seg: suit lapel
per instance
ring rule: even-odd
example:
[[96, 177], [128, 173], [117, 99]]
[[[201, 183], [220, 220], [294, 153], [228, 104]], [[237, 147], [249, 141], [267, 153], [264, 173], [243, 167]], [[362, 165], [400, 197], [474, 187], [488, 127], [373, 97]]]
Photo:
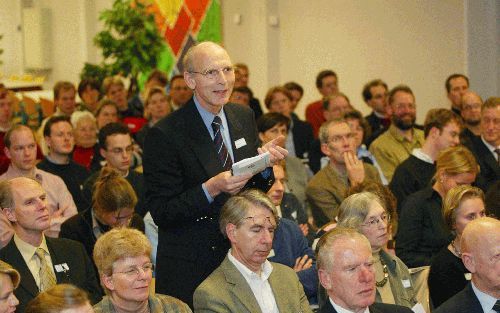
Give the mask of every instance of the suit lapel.
[[245, 155], [242, 154], [245, 149], [237, 149], [235, 145], [235, 141], [245, 137], [243, 130], [243, 126], [240, 121], [238, 117], [235, 113], [230, 106], [224, 106], [224, 112], [225, 112], [229, 130], [231, 140], [231, 144], [233, 152], [234, 161], [235, 163], [245, 158]]
[[218, 173], [222, 172], [222, 168], [218, 159], [214, 144], [196, 107], [192, 98], [186, 106], [186, 110], [183, 119], [178, 121], [177, 128], [178, 130], [185, 129], [188, 134], [192, 148], [196, 156], [200, 161], [206, 172], [208, 177], [216, 176]]
[[287, 304], [288, 302], [287, 300], [289, 296], [286, 291], [284, 287], [291, 287], [289, 286], [281, 286], [279, 283], [279, 278], [277, 272], [276, 274], [276, 269], [273, 269], [270, 276], [269, 277], [269, 283], [273, 292], [275, 300], [277, 304], [280, 313], [281, 312], [286, 312], [289, 307]]
[[15, 269], [19, 271], [21, 278], [20, 284], [18, 288], [22, 288], [26, 290], [29, 294], [35, 297], [39, 292], [38, 286], [37, 286], [33, 276], [17, 247], [13, 239], [9, 243], [5, 248], [7, 257], [5, 259], [6, 262], [12, 265]]
[[261, 310], [250, 287], [241, 273], [237, 269], [229, 260], [226, 255], [226, 257], [222, 263], [221, 266], [226, 279], [226, 282], [235, 287], [229, 288], [235, 297], [239, 299], [242, 305], [250, 312], [261, 312]]
[[46, 236], [47, 247], [48, 247], [51, 258], [52, 263], [54, 268], [53, 269], [56, 276], [56, 280], [58, 284], [63, 283], [70, 283], [69, 274], [65, 271], [57, 271], [55, 267], [64, 263], [65, 263], [65, 258], [60, 255], [61, 251], [58, 251], [55, 246], [54, 239], [47, 237]]

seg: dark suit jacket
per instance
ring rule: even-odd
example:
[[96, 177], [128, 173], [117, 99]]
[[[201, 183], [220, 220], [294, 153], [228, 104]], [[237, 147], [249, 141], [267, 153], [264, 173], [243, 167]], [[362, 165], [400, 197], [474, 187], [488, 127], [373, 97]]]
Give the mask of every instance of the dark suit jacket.
[[[194, 296], [194, 307], [196, 313], [222, 312], [255, 313], [262, 312], [251, 288], [243, 276], [229, 259], [226, 257], [222, 263], [196, 290]], [[274, 295], [278, 308], [279, 312], [299, 312], [306, 313], [311, 312], [310, 306], [295, 272], [290, 268], [284, 265], [272, 262], [273, 270], [268, 280]]]
[[500, 167], [492, 152], [488, 148], [483, 142], [480, 136], [476, 136], [474, 137], [470, 137], [470, 144], [466, 147], [471, 150], [480, 166], [480, 172], [477, 176], [476, 181], [476, 185], [486, 192], [490, 186], [500, 179]]
[[[146, 192], [146, 205], [159, 228], [156, 277], [156, 293], [167, 294], [178, 298], [192, 306], [192, 295], [195, 289], [213, 270], [219, 266], [228, 251], [229, 245], [219, 231], [218, 222], [221, 207], [230, 196], [224, 193], [217, 196], [212, 203], [208, 201], [201, 184], [223, 171], [212, 139], [192, 99], [186, 105], [157, 123], [148, 133], [146, 138], [143, 161]], [[236, 162], [256, 155], [259, 144], [253, 112], [249, 108], [233, 104], [225, 104], [224, 109], [228, 123], [234, 158]], [[237, 141], [246, 143], [237, 149], [234, 142]], [[266, 184], [272, 184], [272, 176]]]
[[[94, 305], [102, 299], [101, 289], [97, 280], [92, 263], [81, 244], [72, 240], [46, 237], [47, 246], [50, 253], [52, 262], [54, 266], [60, 264], [66, 263], [70, 269], [65, 272], [58, 272], [54, 270], [58, 284], [63, 283], [68, 283], [73, 284], [86, 291], [89, 295], [91, 301]], [[31, 273], [16, 245], [13, 238], [6, 247], [0, 250], [0, 259], [8, 263], [18, 270], [21, 276], [21, 281], [19, 286], [14, 292], [20, 303], [17, 308], [17, 312], [24, 312], [26, 306], [29, 301], [38, 295], [39, 290]]]
[[[370, 308], [369, 309], [370, 313], [412, 313], [413, 311], [407, 307], [396, 305], [379, 303], [375, 303], [368, 307]], [[326, 305], [322, 307], [319, 313], [337, 313], [337, 312], [332, 305], [328, 299]]]
[[474, 292], [470, 283], [464, 288], [464, 289], [445, 302], [434, 311], [434, 313], [446, 313], [450, 312], [457, 313], [483, 313], [483, 310], [479, 301]]
[[309, 123], [292, 117], [293, 128], [291, 130], [293, 135], [293, 139], [295, 150], [296, 157], [301, 158], [305, 158], [305, 153], [308, 154], [310, 149], [310, 146], [314, 139], [311, 125]]

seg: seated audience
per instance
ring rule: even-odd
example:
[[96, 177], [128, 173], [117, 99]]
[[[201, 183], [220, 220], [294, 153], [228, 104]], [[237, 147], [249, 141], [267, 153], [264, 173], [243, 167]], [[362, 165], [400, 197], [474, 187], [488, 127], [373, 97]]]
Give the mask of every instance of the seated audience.
[[[74, 85], [70, 82], [64, 81], [60, 81], [55, 84], [53, 89], [54, 99], [54, 105], [56, 106], [56, 110], [53, 115], [56, 116], [60, 116], [62, 115], [70, 117], [75, 111], [77, 106], [75, 98], [76, 98], [76, 89]], [[51, 116], [47, 116], [42, 122], [36, 134], [39, 143], [43, 153], [43, 155], [47, 155], [49, 151], [44, 139], [43, 132], [46, 123]]]
[[265, 104], [270, 113], [281, 113], [291, 120], [288, 129], [288, 134], [285, 145], [290, 154], [302, 159], [307, 159], [311, 142], [313, 141], [312, 128], [308, 123], [300, 120], [295, 120], [291, 119], [292, 107], [291, 109], [292, 101], [290, 93], [284, 87], [279, 86], [269, 89], [265, 98]]
[[157, 87], [153, 87], [147, 92], [144, 103], [145, 115], [149, 122], [143, 126], [136, 134], [135, 138], [142, 150], [145, 138], [150, 128], [157, 122], [161, 119], [170, 114], [171, 110], [168, 101], [167, 96], [163, 88]]
[[345, 120], [341, 119], [328, 122], [323, 125], [320, 130], [320, 134], [321, 148], [324, 154], [328, 156], [329, 160], [329, 164], [312, 177], [307, 186], [306, 194], [316, 226], [320, 227], [336, 218], [338, 211], [338, 207], [343, 200], [348, 188], [366, 180], [370, 180], [380, 182], [380, 177], [376, 169], [371, 165], [363, 162], [356, 157], [355, 150], [355, 142], [353, 133]]
[[468, 77], [462, 74], [452, 74], [447, 78], [445, 82], [445, 86], [447, 94], [447, 96], [451, 103], [451, 110], [458, 115], [462, 114], [461, 113], [461, 101], [462, 97], [469, 89], [469, 81]]
[[476, 185], [486, 192], [492, 185], [500, 179], [500, 97], [493, 97], [486, 100], [481, 109], [480, 132], [480, 136], [473, 137], [469, 146], [468, 147], [474, 154], [480, 166], [481, 170], [477, 180]]
[[370, 192], [360, 192], [362, 193], [353, 194], [346, 198], [341, 204], [339, 208], [338, 223], [338, 227], [354, 228], [366, 237], [370, 243], [373, 257], [376, 285], [376, 302], [396, 304], [412, 308], [417, 302], [415, 293], [408, 268], [397, 256], [392, 255], [385, 250], [389, 237], [389, 227], [391, 216], [385, 207], [382, 200], [376, 195]]
[[[257, 126], [259, 138], [264, 145], [280, 136], [284, 136], [285, 140], [281, 141], [282, 145], [284, 145], [289, 133], [290, 118], [280, 113], [266, 113], [257, 120]], [[305, 191], [309, 176], [307, 168], [298, 157], [290, 153], [285, 159], [286, 167], [287, 181], [286, 186], [288, 191], [296, 196], [304, 206], [306, 198]]]
[[18, 271], [12, 268], [12, 266], [0, 260], [0, 313], [11, 313], [16, 311], [16, 308], [19, 303], [19, 301], [14, 294], [14, 290], [19, 286], [20, 280], [20, 275]]
[[435, 161], [440, 151], [459, 144], [459, 136], [461, 125], [460, 118], [450, 110], [446, 109], [432, 109], [427, 113], [424, 125], [424, 134], [425, 140], [422, 148], [415, 148], [407, 159], [397, 166], [389, 186], [396, 197], [398, 202], [398, 213], [400, 213], [402, 205], [408, 196], [428, 186], [435, 172]]
[[127, 90], [125, 89], [125, 85], [121, 76], [117, 75], [115, 76], [110, 76], [105, 78], [102, 84], [102, 89], [106, 98], [106, 99], [110, 100], [115, 103], [118, 109], [118, 113], [120, 118], [133, 117], [142, 117], [142, 112], [136, 108], [131, 106], [128, 102], [127, 95]]
[[[48, 237], [57, 237], [59, 233], [61, 224], [67, 219], [77, 213], [77, 209], [72, 197], [63, 180], [57, 176], [35, 167], [36, 159], [36, 144], [34, 135], [31, 129], [22, 125], [15, 125], [9, 129], [5, 137], [5, 152], [11, 163], [6, 173], [0, 176], [0, 181], [7, 180], [18, 177], [25, 177], [34, 179], [40, 183], [46, 194], [48, 208], [50, 216], [50, 226], [45, 233]], [[4, 234], [10, 233], [9, 238], [13, 235], [13, 229], [10, 227], [0, 229], [0, 237], [4, 237]]]
[[[130, 130], [124, 125], [120, 123], [112, 123], [105, 126], [99, 133], [100, 154], [106, 162], [106, 167], [116, 170], [124, 178], [128, 181], [134, 190], [138, 198], [137, 206], [135, 207], [136, 213], [142, 216], [146, 215], [146, 210], [144, 206], [144, 196], [143, 175], [132, 169], [131, 167], [133, 151], [133, 142], [130, 134]], [[93, 198], [92, 193], [94, 189], [94, 185], [100, 173], [95, 171], [84, 183], [83, 192], [84, 197], [88, 203], [92, 203]]]
[[481, 115], [481, 110], [483, 103], [482, 98], [476, 93], [472, 91], [468, 91], [462, 96], [461, 103], [461, 109], [460, 113], [465, 127], [463, 129], [460, 135], [460, 140], [463, 145], [469, 146], [472, 139], [476, 136], [480, 136], [481, 131], [480, 127]]
[[5, 155], [4, 148], [5, 148], [4, 139], [6, 133], [11, 126], [12, 113], [12, 97], [7, 89], [0, 87], [0, 175], [4, 173], [8, 168], [10, 163], [10, 159]]
[[108, 124], [112, 123], [116, 123], [119, 121], [118, 108], [116, 103], [111, 100], [107, 99], [102, 99], [99, 103], [99, 105], [96, 113], [95, 114], [97, 127], [98, 131]]
[[231, 248], [221, 265], [196, 288], [194, 295], [194, 306], [195, 312], [218, 312], [222, 311], [231, 312], [312, 312], [301, 284], [295, 272], [290, 268], [281, 264], [268, 262], [267, 258], [272, 249], [274, 233], [277, 227], [277, 213], [273, 204], [265, 194], [254, 189], [239, 194], [230, 198], [223, 206], [220, 217], [220, 229], [224, 236], [230, 240]]
[[370, 243], [365, 236], [352, 229], [338, 227], [332, 230], [320, 238], [316, 251], [318, 270], [320, 283], [325, 289], [328, 295], [326, 302], [320, 309], [318, 313], [371, 312], [391, 313], [396, 312], [413, 312], [409, 308], [392, 304], [376, 303], [376, 272]]
[[93, 114], [96, 113], [101, 95], [100, 92], [100, 86], [98, 82], [94, 79], [90, 78], [85, 79], [81, 80], [78, 86], [78, 94], [82, 102], [80, 103], [79, 107], [79, 111], [88, 111]]
[[193, 95], [193, 91], [188, 87], [184, 79], [184, 75], [173, 75], [170, 80], [170, 92], [169, 90], [170, 106], [172, 111], [175, 111], [182, 107], [190, 100]]
[[74, 162], [71, 158], [71, 154], [73, 150], [75, 143], [73, 135], [74, 131], [71, 123], [69, 117], [65, 116], [54, 116], [49, 119], [45, 125], [44, 134], [45, 141], [49, 149], [49, 154], [36, 166], [40, 169], [58, 176], [64, 181], [79, 211], [86, 209], [87, 204], [83, 198], [82, 189], [84, 181], [88, 178], [89, 174], [88, 170], [81, 165]]
[[313, 130], [314, 138], [318, 138], [319, 130], [322, 124], [326, 121], [323, 113], [324, 109], [324, 98], [331, 95], [335, 94], [339, 91], [338, 84], [338, 79], [337, 75], [334, 71], [330, 70], [323, 70], [317, 74], [315, 83], [319, 93], [321, 94], [321, 99], [311, 103], [306, 106], [305, 112], [306, 120], [311, 126]]
[[152, 279], [153, 265], [150, 258], [151, 246], [144, 234], [135, 229], [125, 228], [116, 228], [106, 233], [97, 240], [93, 254], [94, 261], [98, 268], [101, 284], [106, 293], [102, 301], [95, 305], [94, 309], [96, 313], [131, 312], [158, 312], [191, 313], [190, 308], [180, 300], [169, 296], [150, 292], [150, 286]]
[[32, 300], [27, 305], [25, 313], [93, 313], [92, 305], [91, 305], [86, 292], [77, 287], [70, 284], [59, 284], [39, 294]]
[[249, 106], [250, 104], [250, 100], [253, 96], [253, 95], [252, 91], [247, 87], [245, 87], [241, 86], [243, 87], [239, 87], [233, 88], [233, 90], [231, 96], [229, 100], [230, 103], [234, 103], [239, 104], [245, 106]]
[[398, 85], [391, 90], [388, 96], [389, 110], [391, 113], [391, 126], [382, 134], [378, 138], [374, 140], [370, 146], [370, 152], [374, 155], [383, 171], [384, 175], [388, 181], [391, 181], [396, 167], [409, 157], [411, 151], [416, 148], [421, 148], [424, 142], [424, 135], [422, 131], [415, 126], [416, 116], [416, 106], [414, 94], [408, 86], [402, 85]]
[[[241, 87], [245, 87], [250, 88], [248, 87], [249, 79], [249, 69], [247, 65], [242, 63], [234, 63], [235, 73], [235, 78], [234, 87], [236, 88]], [[256, 120], [263, 114], [259, 100], [253, 96], [253, 91], [252, 96], [249, 103], [250, 107], [254, 112], [255, 118]]]
[[299, 118], [295, 111], [298, 105], [304, 94], [304, 90], [302, 86], [299, 84], [295, 82], [291, 81], [284, 84], [283, 87], [288, 90], [289, 93], [291, 97], [291, 118], [295, 120], [298, 120]]
[[[326, 97], [323, 102], [323, 114], [327, 122], [343, 118], [345, 113], [353, 111], [353, 109], [348, 98], [343, 94], [339, 93], [331, 96]], [[318, 138], [312, 142], [309, 154], [309, 165], [312, 171], [316, 173], [321, 169], [328, 164], [328, 157], [322, 152], [320, 139]]]
[[90, 207], [69, 219], [61, 226], [61, 230], [60, 237], [76, 240], [82, 243], [91, 258], [96, 240], [106, 232], [115, 227], [132, 227], [144, 232], [144, 223], [141, 217], [133, 212], [137, 202], [137, 197], [131, 185], [116, 171], [108, 167], [104, 167], [101, 171], [94, 185], [94, 189], [92, 195], [92, 203]]
[[446, 225], [454, 236], [454, 238], [449, 245], [442, 249], [433, 259], [431, 265], [428, 280], [429, 291], [433, 306], [438, 307], [447, 300], [462, 290], [467, 285], [470, 280], [470, 272], [464, 265], [461, 258], [462, 256], [460, 244], [462, 237], [463, 230], [469, 222], [477, 218], [485, 216], [484, 193], [478, 188], [465, 185], [455, 187], [448, 192], [444, 201], [443, 212]]
[[388, 182], [383, 173], [376, 159], [367, 148], [365, 144], [363, 143], [368, 136], [370, 136], [370, 128], [367, 122], [363, 117], [359, 111], [354, 110], [345, 113], [344, 118], [349, 125], [354, 135], [356, 150], [357, 157], [365, 162], [373, 165], [377, 170], [379, 174], [381, 181], [383, 185], [387, 185]]
[[97, 128], [96, 119], [89, 111], [76, 111], [71, 118], [71, 124], [73, 125], [75, 146], [74, 148], [72, 157], [75, 162], [83, 166], [88, 170], [92, 172], [99, 170], [100, 166], [96, 157], [98, 155], [97, 134]]
[[362, 91], [363, 100], [373, 111], [365, 117], [371, 128], [370, 136], [367, 136], [363, 142], [368, 147], [377, 137], [388, 129], [391, 123], [389, 109], [387, 101], [388, 93], [388, 85], [380, 79], [375, 79], [365, 84]]
[[479, 170], [476, 160], [470, 151], [461, 145], [443, 150], [436, 159], [435, 183], [409, 196], [402, 207], [396, 240], [396, 253], [409, 268], [430, 265], [432, 259], [442, 248], [447, 246], [451, 240], [451, 234], [445, 224], [443, 217], [443, 200], [450, 189], [458, 185], [469, 185], [473, 183]]
[[500, 218], [500, 180], [497, 180], [494, 184], [493, 183], [485, 194], [485, 204], [488, 217], [489, 216], [493, 217]]
[[448, 300], [434, 311], [436, 313], [446, 313], [450, 312], [463, 313], [498, 312], [500, 308], [500, 292], [499, 253], [500, 231], [500, 221], [489, 217], [483, 217], [468, 223], [463, 232], [461, 243], [462, 260], [465, 266], [471, 273], [471, 282], [461, 291]]
[[22, 279], [19, 287], [14, 292], [20, 302], [18, 310], [23, 313], [28, 302], [36, 296], [39, 292], [44, 291], [59, 283], [71, 283], [87, 291], [90, 295], [93, 303], [99, 301], [101, 296], [92, 263], [81, 243], [66, 239], [48, 237], [43, 234], [49, 229], [51, 217], [49, 211], [46, 192], [38, 182], [32, 179], [24, 177], [20, 177], [9, 180], [0, 181], [0, 204], [5, 214], [13, 226], [15, 234], [7, 246], [0, 250], [0, 259], [10, 264], [21, 273]]
[[284, 191], [283, 182], [285, 178], [285, 173], [282, 165], [274, 165], [273, 167], [275, 182], [267, 194], [270, 199], [277, 209], [277, 214], [279, 221], [274, 234], [272, 249], [273, 253], [268, 258], [269, 261], [286, 265], [294, 269], [298, 276], [310, 303], [316, 303], [317, 288], [318, 286], [317, 274], [313, 250], [308, 246], [308, 242], [303, 231], [304, 227], [308, 228], [307, 223], [300, 226], [291, 219], [285, 216], [285, 209], [282, 205]]

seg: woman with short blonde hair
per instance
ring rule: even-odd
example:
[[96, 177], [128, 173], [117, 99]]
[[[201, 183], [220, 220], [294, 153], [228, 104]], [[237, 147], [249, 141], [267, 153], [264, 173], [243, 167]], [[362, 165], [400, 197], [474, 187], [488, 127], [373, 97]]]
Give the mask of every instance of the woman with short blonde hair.
[[90, 313], [94, 312], [90, 303], [86, 292], [75, 286], [68, 284], [59, 284], [39, 294], [29, 302], [24, 313], [62, 313], [66, 312], [77, 313]]
[[14, 293], [14, 291], [19, 285], [20, 279], [20, 275], [18, 271], [14, 269], [11, 265], [0, 260], [0, 313], [4, 313], [15, 312], [16, 307], [19, 303], [19, 302]]

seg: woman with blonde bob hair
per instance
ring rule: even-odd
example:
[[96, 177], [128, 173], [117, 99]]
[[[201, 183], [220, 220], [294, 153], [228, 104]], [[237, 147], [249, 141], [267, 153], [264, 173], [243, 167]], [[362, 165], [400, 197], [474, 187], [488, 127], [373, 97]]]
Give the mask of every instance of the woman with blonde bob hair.
[[151, 245], [145, 235], [138, 230], [127, 228], [117, 228], [111, 230], [103, 235], [97, 240], [93, 253], [93, 258], [98, 270], [101, 282], [106, 294], [102, 301], [95, 305], [94, 309], [96, 313], [127, 312], [147, 312], [154, 313], [167, 312], [182, 313], [191, 311], [187, 304], [175, 298], [165, 295], [150, 293], [150, 286], [152, 279], [153, 265], [150, 258], [151, 250]]
[[479, 167], [473, 154], [466, 148], [462, 146], [455, 146], [441, 151], [436, 160], [436, 172], [433, 185], [425, 188], [407, 197], [402, 206], [399, 222], [396, 244], [396, 253], [408, 267], [427, 266], [431, 264], [431, 260], [441, 249], [449, 244], [452, 238], [450, 231], [445, 225], [442, 212], [443, 200], [448, 192], [455, 186], [473, 184], [479, 171]]
[[17, 306], [19, 302], [13, 291], [18, 287], [20, 280], [20, 275], [18, 271], [13, 268], [9, 264], [4, 262], [0, 260], [0, 313], [6, 313], [15, 312]]
[[378, 196], [370, 192], [362, 192], [351, 195], [342, 201], [339, 207], [338, 223], [338, 227], [351, 228], [355, 229], [369, 240], [373, 254], [377, 293], [375, 302], [394, 304], [405, 306], [411, 308], [416, 304], [415, 292], [412, 285], [409, 271], [405, 264], [397, 257], [387, 253], [384, 249], [389, 239], [389, 231], [390, 215], [382, 201]]
[[431, 264], [428, 282], [430, 294], [434, 307], [438, 307], [447, 300], [463, 289], [471, 278], [470, 273], [464, 265], [461, 259], [460, 243], [463, 230], [468, 223], [477, 218], [485, 216], [485, 203], [483, 191], [479, 188], [466, 185], [453, 187], [448, 193], [444, 201], [443, 210], [444, 221], [448, 228], [454, 236], [454, 238], [449, 245], [445, 247], [436, 255]]
[[24, 313], [90, 313], [94, 312], [90, 303], [86, 292], [73, 285], [67, 284], [59, 284], [39, 294], [39, 295], [29, 302]]

